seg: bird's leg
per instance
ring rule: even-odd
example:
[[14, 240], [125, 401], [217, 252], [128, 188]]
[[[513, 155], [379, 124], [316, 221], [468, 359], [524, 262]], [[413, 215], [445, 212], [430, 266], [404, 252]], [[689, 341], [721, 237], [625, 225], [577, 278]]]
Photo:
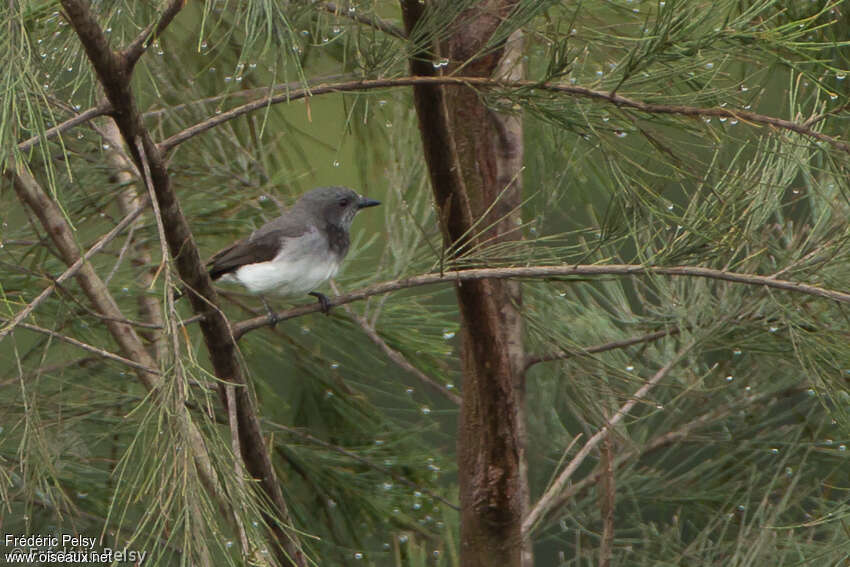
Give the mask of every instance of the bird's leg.
[[263, 295], [260, 296], [260, 297], [264, 306], [267, 311], [268, 320], [271, 327], [274, 328], [279, 321], [279, 319], [275, 311], [274, 312]]
[[316, 297], [318, 301], [321, 305], [321, 310], [325, 315], [329, 315], [329, 312], [332, 306], [330, 300], [323, 294], [319, 292], [309, 292], [309, 295]]

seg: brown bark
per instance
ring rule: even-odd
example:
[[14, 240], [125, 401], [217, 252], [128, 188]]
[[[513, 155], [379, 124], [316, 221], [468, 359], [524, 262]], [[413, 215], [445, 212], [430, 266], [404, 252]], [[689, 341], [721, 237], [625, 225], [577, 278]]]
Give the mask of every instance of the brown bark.
[[[202, 262], [186, 218], [170, 182], [170, 178], [162, 152], [143, 125], [131, 86], [132, 68], [143, 47], [143, 41], [136, 41], [125, 52], [115, 52], [110, 48], [107, 38], [85, 2], [78, 0], [62, 0], [61, 4], [70, 23], [80, 40], [112, 107], [112, 115], [136, 167], [143, 172], [153, 189], [169, 251], [178, 272], [188, 291], [187, 295], [194, 311], [205, 316], [199, 323], [216, 377], [236, 385], [235, 391], [240, 444], [246, 469], [257, 480], [273, 512], [263, 516], [273, 535], [273, 547], [280, 565], [306, 566], [306, 558], [291, 526], [292, 522], [263, 436], [253, 399], [242, 368], [238, 351], [227, 320], [219, 309], [217, 295]], [[160, 33], [183, 5], [182, 0], [174, 0], [163, 14], [160, 23], [153, 29]], [[227, 400], [222, 388], [222, 401], [227, 407]]]
[[[125, 188], [117, 198], [118, 209], [125, 215], [140, 204], [141, 199], [134, 183], [138, 175], [122, 148], [120, 133], [112, 120], [104, 120], [98, 130], [111, 149], [106, 153], [106, 160], [113, 169], [113, 176], [117, 183]], [[165, 351], [162, 329], [164, 322], [159, 302], [155, 296], [145, 293], [139, 293], [137, 298], [140, 318], [144, 322], [156, 325], [158, 329], [142, 330], [138, 333], [147, 341], [149, 350], [156, 361], [164, 361]], [[145, 242], [133, 245], [130, 261], [133, 266], [141, 270], [138, 281], [141, 288], [148, 288], [153, 284], [157, 268], [153, 263], [153, 258], [149, 247]], [[137, 226], [141, 225], [141, 219], [137, 219]]]
[[603, 471], [599, 491], [600, 514], [602, 519], [603, 527], [600, 545], [599, 567], [610, 567], [613, 556], [615, 499], [616, 489], [614, 470], [614, 451], [611, 431], [609, 432], [603, 441], [600, 450], [601, 456], [599, 468]]
[[[528, 503], [524, 448], [525, 440], [523, 372], [525, 361], [522, 339], [521, 290], [517, 281], [483, 279], [455, 284], [462, 332], [463, 395], [458, 436], [458, 459], [461, 511], [461, 563], [466, 567], [530, 565], [531, 555], [523, 544], [521, 525]], [[491, 244], [521, 237], [516, 230], [521, 193], [522, 132], [519, 118], [497, 114], [485, 106], [473, 88], [461, 86], [416, 85], [413, 90], [423, 144], [447, 250], [455, 251], [486, 241]], [[516, 2], [501, 0], [484, 0], [460, 15], [447, 40], [438, 49], [450, 59], [450, 70], [464, 64], [464, 75], [505, 79], [521, 79], [519, 52], [522, 37], [516, 33], [507, 44], [479, 55], [497, 28], [513, 9]], [[401, 2], [409, 37], [426, 8], [415, 0]], [[412, 74], [433, 75], [435, 56], [424, 51], [415, 55], [411, 63]]]
[[[97, 274], [91, 264], [86, 262], [81, 264], [76, 276], [77, 280], [96, 312], [104, 316], [104, 324], [127, 358], [138, 364], [137, 375], [147, 389], [155, 390], [161, 375], [145, 370], [157, 368], [156, 362], [144, 347], [141, 340], [133, 327], [123, 321], [126, 320], [104, 282]], [[19, 200], [33, 211], [67, 264], [74, 265], [82, 255], [74, 237], [72, 230], [58, 206], [41, 187], [28, 170], [20, 166], [16, 172], [8, 172]], [[175, 415], [178, 424], [184, 431], [191, 445], [199, 476], [215, 500], [221, 504], [222, 490], [200, 432], [184, 411]]]
[[[555, 278], [568, 279], [575, 276], [592, 277], [607, 275], [620, 277], [659, 275], [702, 278], [723, 281], [823, 298], [843, 304], [850, 304], [850, 293], [790, 280], [779, 279], [772, 275], [763, 275], [694, 266], [651, 266], [636, 264], [568, 264], [494, 268], [481, 268], [429, 273], [382, 282], [334, 297], [334, 306], [339, 306], [382, 294], [429, 285], [464, 283], [480, 279], [500, 279]], [[233, 332], [237, 340], [249, 332], [269, 325], [268, 316], [262, 315], [233, 324]], [[320, 311], [321, 307], [317, 302], [276, 312], [277, 321], [284, 321]], [[650, 335], [639, 338], [626, 340], [612, 345], [599, 345], [586, 352], [600, 352], [654, 339]], [[562, 352], [530, 358], [526, 366], [548, 360], [568, 357], [570, 353]], [[185, 323], [194, 323], [198, 318], [193, 318]]]

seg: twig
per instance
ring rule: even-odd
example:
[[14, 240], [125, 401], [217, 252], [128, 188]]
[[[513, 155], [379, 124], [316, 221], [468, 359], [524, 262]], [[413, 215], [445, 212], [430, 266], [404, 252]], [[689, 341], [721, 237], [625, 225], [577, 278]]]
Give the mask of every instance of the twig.
[[[626, 464], [629, 460], [641, 457], [668, 445], [687, 438], [695, 430], [707, 426], [731, 414], [738, 408], [773, 398], [784, 396], [799, 388], [791, 388], [778, 392], [774, 392], [758, 396], [749, 396], [741, 402], [710, 411], [676, 429], [657, 436], [638, 449], [633, 449], [620, 454], [615, 460], [614, 469], [618, 469]], [[568, 501], [585, 491], [600, 481], [604, 472], [600, 467], [596, 467], [590, 474], [566, 488], [557, 498], [550, 510], [549, 514], [553, 515], [560, 508], [566, 505]]]
[[608, 431], [600, 447], [601, 458], [599, 467], [601, 471], [600, 510], [603, 526], [600, 544], [599, 561], [599, 567], [610, 567], [613, 552], [616, 486], [615, 486], [614, 463], [614, 455], [612, 437], [612, 432]]
[[128, 214], [112, 229], [91, 247], [85, 254], [70, 265], [51, 285], [46, 288], [31, 302], [11, 319], [0, 331], [0, 341], [54, 292], [58, 286], [68, 279], [74, 276], [87, 261], [115, 238], [141, 214], [147, 206], [147, 200], [143, 200], [139, 205]]
[[124, 243], [119, 251], [118, 256], [115, 262], [109, 272], [104, 279], [104, 282], [108, 285], [119, 269], [125, 258], [133, 242], [135, 233], [135, 226], [131, 226]]
[[[480, 279], [535, 278], [616, 275], [620, 276], [657, 274], [661, 275], [699, 277], [772, 288], [826, 298], [841, 303], [850, 303], [850, 293], [842, 292], [793, 281], [774, 279], [769, 276], [739, 273], [695, 266], [646, 266], [626, 264], [602, 265], [570, 265], [505, 268], [485, 268], [427, 274], [380, 283], [333, 298], [333, 305], [337, 306], [374, 296], [404, 289], [441, 283], [456, 283]], [[233, 326], [233, 333], [237, 340], [246, 333], [268, 325], [268, 317], [260, 316], [239, 322]], [[320, 307], [316, 302], [277, 313], [278, 320], [283, 321], [319, 311]]]
[[407, 39], [406, 33], [401, 29], [377, 17], [364, 16], [353, 10], [344, 10], [340, 8], [332, 2], [327, 2], [320, 4], [320, 8], [337, 16], [346, 17], [400, 39]]
[[163, 224], [162, 215], [157, 198], [151, 177], [150, 165], [142, 143], [137, 139], [135, 141], [136, 149], [140, 158], [142, 167], [142, 178], [153, 208], [154, 216], [157, 228], [157, 233], [160, 245], [161, 260], [160, 267], [157, 272], [167, 265], [168, 257], [168, 251], [167, 240]]
[[[200, 326], [215, 374], [220, 380], [247, 387], [247, 380], [228, 321], [217, 307], [217, 296], [202, 262], [190, 228], [171, 183], [165, 159], [145, 128], [134, 100], [131, 85], [131, 68], [121, 55], [110, 51], [108, 40], [87, 3], [82, 0], [60, 0], [67, 18], [80, 40], [108, 99], [114, 108], [114, 119], [137, 167], [141, 169], [144, 160], [138, 149], [137, 142], [142, 146], [150, 171], [149, 180], [152, 185], [160, 211], [169, 251], [180, 277], [189, 291], [188, 298], [196, 314], [205, 313]], [[262, 510], [263, 519], [270, 531], [269, 545], [280, 564], [306, 567], [307, 561], [297, 536], [292, 527], [292, 521], [263, 435], [250, 389], [246, 387], [237, 387], [235, 392], [242, 455], [248, 472], [257, 480], [270, 505]], [[208, 458], [202, 435], [190, 422], [188, 426], [193, 447], [201, 457]], [[216, 485], [207, 484], [208, 489], [218, 494]]]
[[665, 114], [692, 117], [710, 117], [731, 118], [754, 124], [769, 126], [794, 132], [829, 144], [845, 153], [850, 153], [850, 145], [836, 138], [817, 132], [805, 124], [744, 110], [721, 107], [702, 108], [698, 107], [649, 103], [628, 98], [621, 95], [574, 85], [566, 85], [528, 81], [501, 81], [489, 78], [456, 76], [408, 76], [399, 78], [364, 80], [319, 85], [282, 94], [265, 97], [245, 104], [205, 120], [171, 136], [159, 144], [162, 150], [167, 151], [190, 138], [225, 122], [270, 105], [323, 94], [419, 85], [457, 85], [484, 88], [521, 89], [534, 89], [612, 103], [618, 107], [631, 109], [649, 114]]
[[[22, 152], [29, 150], [40, 142], [48, 140], [77, 126], [90, 121], [98, 117], [107, 115], [112, 112], [112, 105], [107, 101], [88, 109], [57, 125], [48, 129], [44, 133], [32, 137], [18, 144], [18, 150]], [[168, 112], [176, 111], [189, 106], [210, 103], [232, 98], [245, 98], [269, 93], [270, 87], [258, 87], [258, 88], [242, 90], [206, 98], [162, 109], [145, 112], [141, 117], [146, 118], [155, 117]], [[274, 91], [290, 89], [305, 85], [303, 82], [292, 82], [271, 87]], [[334, 81], [353, 76], [349, 74], [335, 74], [320, 78], [319, 81]]]
[[[403, 354], [389, 346], [365, 317], [358, 314], [346, 304], [342, 306], [352, 319], [358, 324], [373, 343], [381, 349], [390, 360], [422, 382], [437, 391], [456, 405], [460, 405], [461, 401], [461, 397], [411, 364]], [[338, 287], [331, 281], [331, 286], [334, 292], [338, 294]]]
[[536, 525], [549, 511], [554, 505], [559, 494], [563, 491], [573, 474], [583, 462], [590, 453], [631, 410], [639, 402], [660, 382], [685, 355], [695, 343], [692, 343], [679, 352], [641, 387], [635, 393], [626, 403], [622, 405], [608, 421], [588, 440], [540, 498], [523, 521], [522, 532], [524, 537], [528, 537]]
[[74, 294], [69, 291], [62, 285], [57, 285], [57, 290], [65, 295], [63, 296], [78, 306], [79, 310], [75, 311], [72, 316], [75, 317], [83, 313], [103, 321], [108, 321], [117, 322], [141, 329], [163, 329], [162, 325], [129, 319], [122, 317], [114, 317], [101, 314], [89, 307]]
[[172, 0], [162, 13], [158, 22], [149, 24], [121, 53], [129, 70], [133, 67], [141, 56], [147, 49], [149, 39], [159, 37], [164, 31], [174, 18], [185, 5], [186, 0]]
[[626, 347], [646, 342], [650, 342], [668, 336], [673, 336], [680, 333], [680, 329], [674, 326], [669, 329], [662, 330], [630, 338], [606, 343], [572, 351], [564, 350], [548, 354], [529, 357], [525, 369], [527, 371], [532, 366], [539, 363], [566, 359], [582, 355], [599, 353]]
[[48, 129], [44, 133], [32, 137], [18, 144], [18, 150], [22, 152], [26, 151], [33, 147], [40, 142], [56, 136], [76, 126], [89, 121], [97, 117], [105, 115], [110, 112], [112, 107], [109, 103], [103, 103], [95, 107], [88, 109], [61, 123], [53, 127]]
[[136, 369], [142, 370], [151, 374], [160, 375], [160, 371], [152, 367], [147, 366], [113, 353], [57, 332], [35, 325], [19, 322], [17, 327], [47, 335], [77, 347], [83, 350], [96, 354], [101, 357], [117, 362]]
[[[234, 473], [240, 488], [240, 493], [244, 495], [245, 483], [243, 474], [244, 466], [241, 456], [242, 454], [240, 443], [238, 424], [237, 408], [235, 396], [234, 385], [229, 383], [224, 385], [229, 428], [231, 433], [231, 447], [233, 455], [233, 459]], [[250, 548], [244, 526], [236, 506], [234, 506], [233, 511], [234, 519], [237, 529], [239, 535], [243, 559], [246, 559], [250, 553]]]
[[10, 379], [0, 380], [0, 387], [7, 386], [14, 381], [27, 380], [40, 375], [49, 374], [65, 370], [72, 367], [77, 366], [83, 367], [89, 363], [100, 360], [99, 358], [86, 356], [71, 361], [44, 366], [40, 366], [22, 376], [16, 376]]
[[843, 104], [837, 107], [811, 117], [804, 122], [803, 121], [803, 126], [807, 127], [811, 127], [822, 120], [828, 116], [842, 112], [850, 108], [850, 103], [846, 103], [848, 104]]
[[[142, 176], [130, 157], [114, 119], [109, 119], [100, 124], [96, 121], [91, 125], [111, 146], [105, 156], [107, 161], [115, 170], [114, 175], [122, 189], [117, 200], [118, 209], [123, 212], [133, 208], [141, 199], [135, 181]], [[158, 298], [151, 294], [142, 292], [137, 295], [137, 303], [140, 316], [158, 330], [141, 332], [156, 360], [163, 361], [167, 357], [165, 337], [162, 331], [166, 326]], [[135, 244], [132, 248], [132, 263], [141, 269], [138, 279], [139, 289], [151, 289], [154, 283], [154, 270], [150, 267], [154, 264], [149, 243], [142, 241]], [[140, 226], [141, 218], [130, 229], [125, 246], [121, 249], [118, 259], [110, 272], [110, 277], [116, 272], [133, 242], [133, 229]], [[178, 347], [174, 352], [180, 352]], [[170, 301], [167, 308], [171, 308]]]
[[[292, 81], [292, 82], [240, 90], [230, 92], [194, 100], [160, 109], [147, 111], [142, 114], [143, 119], [155, 118], [169, 113], [178, 112], [184, 109], [204, 105], [236, 99], [248, 99], [258, 96], [268, 96], [271, 92], [288, 91], [301, 87], [310, 86], [304, 81]], [[352, 73], [341, 73], [339, 74], [331, 74], [309, 79], [310, 84], [319, 84], [330, 81], [340, 81], [357, 77]]]

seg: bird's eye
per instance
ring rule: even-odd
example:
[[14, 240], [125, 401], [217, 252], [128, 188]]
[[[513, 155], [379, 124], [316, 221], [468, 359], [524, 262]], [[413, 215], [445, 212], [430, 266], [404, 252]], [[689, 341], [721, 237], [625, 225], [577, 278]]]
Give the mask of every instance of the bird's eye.
[[345, 198], [343, 200], [342, 198], [339, 202], [340, 207], [345, 207], [349, 204], [349, 200]]

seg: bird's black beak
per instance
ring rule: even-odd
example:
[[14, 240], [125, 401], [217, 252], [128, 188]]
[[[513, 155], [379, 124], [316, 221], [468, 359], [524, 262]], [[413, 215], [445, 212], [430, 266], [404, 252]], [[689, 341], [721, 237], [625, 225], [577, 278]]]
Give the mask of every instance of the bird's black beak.
[[361, 196], [357, 206], [359, 209], [376, 206], [380, 204], [380, 201], [375, 200], [364, 197]]

